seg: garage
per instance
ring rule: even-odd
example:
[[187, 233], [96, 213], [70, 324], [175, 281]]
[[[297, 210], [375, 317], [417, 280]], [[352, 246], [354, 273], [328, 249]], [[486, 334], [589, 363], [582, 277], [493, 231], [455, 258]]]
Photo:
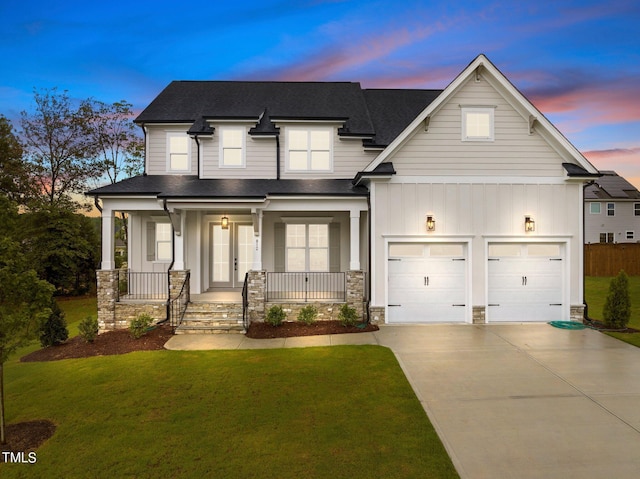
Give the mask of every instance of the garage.
[[559, 320], [564, 318], [563, 282], [564, 274], [564, 248], [562, 244], [552, 243], [493, 243], [488, 246], [488, 297], [487, 320], [491, 322], [501, 322], [510, 321], [521, 322], [526, 321], [537, 322]]
[[466, 244], [450, 243], [390, 243], [388, 254], [388, 299], [387, 320], [391, 323], [464, 322], [466, 317], [467, 277]]

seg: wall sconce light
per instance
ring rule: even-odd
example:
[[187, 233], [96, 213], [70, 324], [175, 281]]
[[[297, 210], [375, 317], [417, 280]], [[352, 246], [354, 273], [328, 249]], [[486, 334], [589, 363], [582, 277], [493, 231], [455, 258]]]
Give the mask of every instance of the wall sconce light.
[[426, 225], [426, 230], [430, 232], [435, 231], [435, 220], [433, 216], [427, 216]]
[[229, 220], [227, 216], [223, 216], [221, 219], [221, 225], [222, 229], [228, 229], [229, 227]]
[[532, 217], [528, 216], [525, 216], [525, 232], [531, 232], [535, 231], [535, 222]]

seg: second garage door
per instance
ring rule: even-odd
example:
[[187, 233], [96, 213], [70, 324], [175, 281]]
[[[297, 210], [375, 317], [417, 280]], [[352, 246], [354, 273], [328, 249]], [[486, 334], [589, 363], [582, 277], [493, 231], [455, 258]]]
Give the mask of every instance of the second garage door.
[[563, 246], [559, 244], [500, 244], [489, 244], [488, 273], [488, 322], [505, 321], [550, 321], [563, 319], [564, 306], [563, 301], [563, 277], [564, 265]]
[[389, 247], [388, 280], [388, 321], [392, 323], [449, 322], [465, 322], [466, 308], [466, 257], [464, 244], [392, 243]]

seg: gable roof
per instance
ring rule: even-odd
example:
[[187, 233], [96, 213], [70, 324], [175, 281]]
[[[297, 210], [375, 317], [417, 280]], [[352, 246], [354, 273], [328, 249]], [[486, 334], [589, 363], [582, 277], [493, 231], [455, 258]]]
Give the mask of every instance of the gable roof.
[[640, 199], [640, 191], [631, 184], [624, 178], [620, 176], [614, 171], [601, 171], [602, 176], [585, 188], [585, 199], [607, 199], [630, 200], [636, 200]]
[[502, 93], [518, 105], [529, 117], [529, 122], [535, 122], [543, 132], [547, 133], [550, 144], [564, 157], [572, 160], [585, 171], [587, 177], [598, 174], [598, 170], [575, 148], [539, 110], [529, 102], [526, 98], [488, 59], [485, 55], [480, 54], [431, 102], [413, 120], [363, 171], [369, 172], [374, 170], [383, 162], [390, 158], [413, 133], [429, 117], [437, 112], [459, 88], [463, 86], [471, 76], [481, 74], [496, 81]]
[[441, 90], [420, 90], [362, 89], [358, 82], [270, 82], [248, 81], [174, 81], [167, 86], [136, 119], [136, 123], [185, 123], [190, 125], [189, 135], [211, 135], [213, 130], [208, 120], [246, 120], [257, 124], [249, 132], [253, 135], [274, 135], [278, 133], [277, 121], [305, 120], [316, 121], [334, 121], [343, 125], [338, 131], [338, 135], [362, 137], [365, 146], [382, 148], [387, 146], [425, 107], [437, 97]]

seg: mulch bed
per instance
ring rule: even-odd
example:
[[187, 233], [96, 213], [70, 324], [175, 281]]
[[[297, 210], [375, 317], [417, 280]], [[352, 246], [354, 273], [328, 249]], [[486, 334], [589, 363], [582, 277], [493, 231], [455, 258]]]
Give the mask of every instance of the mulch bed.
[[640, 333], [640, 330], [632, 328], [627, 327], [622, 329], [612, 329], [607, 326], [602, 322], [596, 320], [591, 319], [587, 320], [583, 320], [583, 324], [591, 328], [601, 331], [605, 332], [630, 333]]
[[[45, 420], [36, 420], [6, 425], [5, 432], [7, 443], [0, 446], [0, 451], [4, 452], [7, 451], [15, 453], [22, 452], [27, 453], [36, 449], [54, 434], [56, 427], [51, 421]], [[0, 463], [4, 462], [1, 454], [0, 456]]]
[[379, 329], [377, 325], [367, 324], [362, 328], [356, 326], [350, 327], [343, 326], [339, 321], [332, 320], [330, 321], [318, 321], [314, 324], [308, 325], [298, 322], [283, 322], [281, 326], [275, 327], [263, 322], [252, 322], [245, 336], [255, 339], [286, 338], [289, 337], [334, 334], [355, 333], [376, 331]]

